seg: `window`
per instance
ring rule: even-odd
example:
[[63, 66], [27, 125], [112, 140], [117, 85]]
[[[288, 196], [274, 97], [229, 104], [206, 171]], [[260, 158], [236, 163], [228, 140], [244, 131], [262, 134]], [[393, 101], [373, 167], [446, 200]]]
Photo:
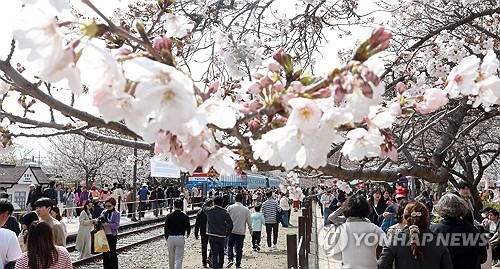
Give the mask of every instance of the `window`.
[[26, 192], [22, 191], [16, 191], [14, 194], [14, 200], [13, 202], [17, 204], [17, 205], [23, 209], [25, 209], [26, 201]]

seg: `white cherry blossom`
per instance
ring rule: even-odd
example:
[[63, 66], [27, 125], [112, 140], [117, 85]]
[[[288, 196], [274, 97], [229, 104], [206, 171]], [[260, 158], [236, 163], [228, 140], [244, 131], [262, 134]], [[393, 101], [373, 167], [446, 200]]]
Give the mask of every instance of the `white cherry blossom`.
[[426, 89], [424, 96], [424, 102], [416, 105], [418, 106], [416, 107], [419, 112], [423, 114], [427, 114], [436, 110], [440, 108], [448, 103], [448, 97], [447, 99], [446, 94], [443, 90], [436, 88]]
[[72, 47], [67, 47], [59, 58], [54, 60], [52, 64], [48, 66], [40, 72], [40, 77], [43, 79], [53, 83], [58, 82], [64, 79], [68, 81], [68, 85], [71, 91], [77, 95], [80, 95], [83, 91], [83, 87], [80, 76], [80, 71], [75, 62], [75, 53]]
[[491, 105], [498, 104], [500, 103], [500, 78], [493, 76], [488, 77], [488, 78], [477, 83], [476, 86], [478, 92], [478, 96], [476, 96], [476, 100], [473, 104], [473, 107], [477, 107], [482, 104], [486, 110], [490, 110]]
[[135, 91], [135, 96], [138, 101], [137, 107], [142, 110], [149, 110], [150, 124], [164, 130], [174, 130], [191, 119], [195, 114], [197, 104], [194, 96], [193, 81], [186, 75], [173, 67], [142, 57], [125, 61], [123, 68], [125, 72], [125, 77], [134, 81], [139, 82]]
[[465, 95], [472, 94], [477, 94], [477, 89], [473, 86], [475, 86], [475, 80], [478, 75], [478, 71], [480, 60], [475, 56], [468, 56], [463, 59], [460, 64], [454, 67], [451, 71], [447, 79], [447, 85], [444, 90], [451, 98], [456, 98], [461, 93]]
[[53, 59], [58, 59], [63, 53], [63, 40], [64, 36], [55, 20], [35, 8], [29, 7], [25, 7], [14, 27], [13, 32], [14, 37], [17, 41], [20, 49], [30, 49], [27, 59], [31, 61], [39, 60], [41, 65], [41, 70], [51, 65]]
[[322, 112], [316, 105], [313, 100], [304, 98], [296, 98], [289, 100], [288, 104], [292, 107], [292, 112], [291, 112], [286, 125], [296, 126], [302, 130], [308, 132], [313, 131], [317, 129]]
[[481, 74], [480, 74], [483, 78], [487, 78], [497, 73], [499, 69], [500, 63], [494, 51], [490, 49], [483, 59], [483, 61], [481, 65]]
[[212, 167], [222, 175], [234, 175], [235, 162], [238, 158], [238, 156], [228, 149], [223, 147], [216, 152], [211, 154], [204, 168], [205, 171], [208, 171], [209, 168]]
[[165, 21], [164, 24], [164, 28], [166, 32], [165, 35], [171, 37], [183, 38], [184, 37], [189, 33], [191, 32], [194, 26], [194, 22], [187, 17], [185, 16], [180, 15], [176, 15], [168, 13], [164, 17]]
[[362, 128], [357, 128], [346, 133], [348, 139], [341, 150], [342, 153], [346, 155], [352, 160], [361, 160], [365, 157], [373, 157], [380, 156], [381, 152], [381, 148], [380, 147], [384, 140], [384, 139], [380, 134], [370, 133], [366, 129]]

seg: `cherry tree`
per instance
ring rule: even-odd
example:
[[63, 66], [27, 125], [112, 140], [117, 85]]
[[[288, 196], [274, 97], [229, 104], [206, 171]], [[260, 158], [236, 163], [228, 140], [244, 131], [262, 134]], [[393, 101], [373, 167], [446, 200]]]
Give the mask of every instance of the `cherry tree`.
[[[131, 183], [132, 177], [132, 167], [128, 160], [132, 157], [132, 149], [107, 143], [90, 140], [82, 136], [72, 135], [62, 135], [49, 138], [51, 145], [48, 155], [48, 159], [44, 164], [48, 170], [66, 182], [74, 182], [79, 183], [83, 181], [85, 186], [90, 186], [97, 183], [101, 184], [105, 183], [110, 184], [117, 182], [126, 183]], [[149, 166], [144, 164], [138, 171], [139, 178], [144, 178], [149, 176], [148, 170]], [[145, 151], [140, 151], [138, 155], [148, 159], [149, 152]], [[103, 133], [102, 131], [96, 130], [97, 133]]]
[[[317, 57], [328, 38], [327, 31], [334, 29], [350, 34], [343, 25], [370, 23], [374, 17], [358, 14], [358, 1], [296, 1], [294, 6], [282, 11], [283, 1], [144, 1], [109, 15], [88, 0], [66, 2], [62, 0], [30, 1], [15, 10], [19, 21], [14, 27], [10, 53], [0, 61], [2, 76], [2, 149], [7, 150], [15, 146], [16, 137], [43, 137], [67, 134], [78, 134], [101, 142], [153, 151], [167, 157], [184, 171], [189, 172], [202, 165], [206, 171], [212, 166], [222, 174], [230, 174], [242, 169], [283, 170], [301, 169], [317, 176], [326, 175], [344, 179], [360, 178], [372, 180], [394, 179], [400, 174], [419, 177], [429, 182], [447, 182], [456, 170], [470, 137], [477, 132], [491, 132], [486, 127], [498, 117], [500, 98], [498, 48], [499, 8], [496, 1], [416, 1], [380, 2], [380, 7], [392, 17], [386, 28], [379, 26], [350, 53], [346, 51], [341, 55], [345, 62], [343, 66], [331, 66], [326, 74], [314, 74]], [[498, 139], [479, 146], [493, 160], [498, 156]], [[8, 111], [6, 104], [15, 97], [22, 110], [16, 113]], [[29, 117], [38, 105], [50, 111], [46, 116]], [[122, 136], [104, 135], [91, 131], [96, 127], [110, 130]], [[385, 59], [385, 65], [373, 66], [368, 60], [379, 55]], [[26, 131], [34, 127], [52, 130], [40, 134]], [[26, 55], [18, 65], [14, 60], [20, 52]], [[89, 17], [83, 7], [93, 12]]]

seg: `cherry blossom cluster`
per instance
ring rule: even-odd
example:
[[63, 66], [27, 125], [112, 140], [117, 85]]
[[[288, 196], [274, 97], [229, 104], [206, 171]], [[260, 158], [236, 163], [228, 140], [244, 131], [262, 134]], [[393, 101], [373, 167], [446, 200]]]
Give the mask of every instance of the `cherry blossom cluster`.
[[[166, 156], [183, 171], [190, 172], [202, 165], [206, 172], [211, 166], [222, 175], [229, 175], [246, 163], [266, 162], [273, 166], [287, 169], [325, 166], [332, 144], [341, 145], [341, 153], [356, 161], [377, 157], [387, 157], [395, 161], [398, 157], [397, 148], [389, 131], [395, 120], [410, 108], [425, 114], [440, 109], [451, 98], [467, 94], [475, 106], [489, 107], [499, 103], [498, 61], [492, 51], [482, 61], [476, 56], [463, 57], [463, 53], [454, 51], [447, 54], [463, 60], [451, 70], [443, 90], [426, 86], [426, 82], [421, 83], [424, 95], [411, 96], [403, 83], [397, 86], [399, 95], [388, 104], [384, 103], [385, 86], [378, 76], [364, 64], [367, 59], [388, 48], [392, 34], [382, 27], [376, 28], [369, 39], [359, 45], [351, 61], [344, 67], [335, 69], [323, 76], [316, 77], [301, 69], [291, 56], [282, 49], [277, 50], [261, 69], [248, 81], [238, 81], [236, 86], [215, 82], [206, 90], [198, 89], [189, 74], [178, 67], [173, 50], [175, 39], [183, 38], [191, 34], [195, 23], [185, 16], [167, 13], [164, 18], [164, 35], [146, 41], [134, 40], [145, 48], [139, 51], [124, 47], [114, 50], [105, 49], [97, 37], [109, 31], [134, 38], [130, 33], [119, 32], [116, 28], [93, 22], [84, 23], [80, 31], [75, 31], [73, 22], [61, 22], [30, 4], [23, 8], [23, 15], [13, 32], [19, 48], [29, 50], [28, 59], [38, 67], [41, 79], [53, 83], [66, 82], [66, 86], [75, 94], [91, 94], [93, 104], [106, 122], [124, 122], [128, 128], [150, 143], [155, 143], [155, 153]], [[220, 56], [235, 76], [240, 76], [241, 61], [252, 67], [261, 63], [260, 41], [256, 37], [248, 35], [238, 42], [221, 32], [217, 41], [220, 46]], [[248, 139], [253, 156], [245, 160], [240, 151], [244, 139]], [[434, 61], [434, 75], [443, 76], [448, 70]], [[135, 29], [143, 37], [147, 31], [138, 22]], [[339, 188], [349, 190], [349, 186], [339, 181]], [[61, 1], [52, 1], [58, 9], [68, 8], [57, 4]], [[221, 91], [235, 93], [230, 95], [217, 94]], [[299, 193], [296, 189], [289, 189], [289, 193]]]

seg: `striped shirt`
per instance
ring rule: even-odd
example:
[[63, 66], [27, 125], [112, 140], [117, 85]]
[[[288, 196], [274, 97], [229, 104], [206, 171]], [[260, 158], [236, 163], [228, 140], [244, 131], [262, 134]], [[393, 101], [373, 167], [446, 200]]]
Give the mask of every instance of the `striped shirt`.
[[267, 224], [273, 224], [278, 223], [278, 219], [277, 214], [278, 210], [281, 211], [281, 209], [279, 206], [277, 201], [272, 199], [273, 200], [267, 200], [262, 204], [262, 208], [261, 210], [264, 215], [266, 225]]
[[[53, 264], [48, 268], [46, 269], [66, 269], [73, 268], [71, 260], [68, 252], [65, 248], [60, 246], [56, 246], [58, 258], [57, 262]], [[28, 264], [29, 260], [27, 254], [29, 253], [25, 252], [19, 258], [16, 262], [15, 269], [29, 269], [29, 265]]]

